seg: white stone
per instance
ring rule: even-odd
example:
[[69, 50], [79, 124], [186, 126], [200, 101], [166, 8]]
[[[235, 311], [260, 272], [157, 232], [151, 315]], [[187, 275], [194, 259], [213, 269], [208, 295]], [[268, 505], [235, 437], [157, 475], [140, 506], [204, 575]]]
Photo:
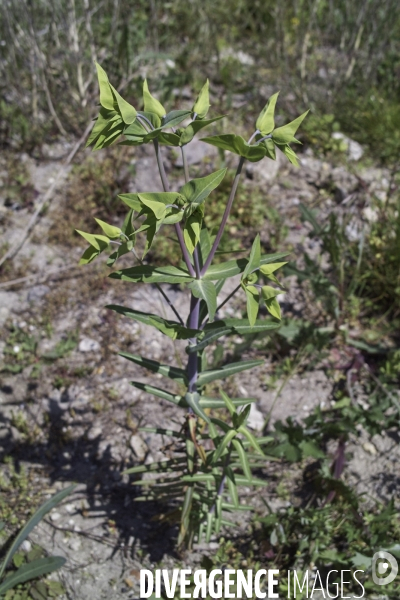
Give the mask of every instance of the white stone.
[[143, 461], [148, 451], [148, 448], [146, 444], [139, 434], [133, 434], [130, 439], [129, 445], [138, 460]]
[[51, 514], [50, 519], [54, 522], [60, 519], [61, 518], [61, 514], [57, 512], [55, 512]]
[[333, 132], [332, 137], [334, 139], [341, 140], [346, 147], [349, 160], [354, 161], [358, 161], [364, 155], [364, 151], [361, 145], [344, 134], [340, 132]]
[[252, 402], [249, 416], [247, 422], [247, 426], [252, 429], [256, 431], [262, 431], [264, 426], [265, 420], [263, 413], [258, 409], [255, 403]]
[[27, 553], [31, 551], [32, 547], [32, 545], [30, 541], [28, 540], [24, 540], [21, 544], [20, 548], [21, 548], [22, 551], [27, 552]]
[[90, 338], [83, 338], [79, 343], [79, 351], [84, 353], [89, 352], [98, 352], [100, 349], [100, 345], [98, 341]]

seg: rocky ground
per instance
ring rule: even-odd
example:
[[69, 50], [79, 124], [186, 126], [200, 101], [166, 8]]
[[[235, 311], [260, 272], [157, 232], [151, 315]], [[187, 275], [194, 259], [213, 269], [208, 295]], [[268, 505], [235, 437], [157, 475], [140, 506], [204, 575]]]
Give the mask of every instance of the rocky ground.
[[[59, 575], [65, 586], [67, 597], [75, 600], [137, 598], [140, 566], [183, 564], [194, 565], [203, 552], [215, 550], [217, 540], [179, 558], [173, 551], [174, 529], [156, 522], [156, 507], [134, 503], [136, 489], [123, 470], [130, 465], [162, 459], [157, 436], [140, 432], [140, 426], [175, 424], [181, 417], [178, 409], [131, 386], [129, 381], [154, 382], [144, 370], [116, 355], [120, 351], [134, 352], [162, 362], [178, 364], [185, 360], [184, 343], [174, 343], [154, 330], [118, 316], [104, 307], [108, 304], [119, 304], [174, 317], [156, 289], [106, 279], [107, 269], [96, 263], [84, 268], [75, 266], [84, 247], [78, 238], [72, 238], [72, 227], [64, 234], [60, 233], [69, 200], [68, 189], [77, 167], [67, 168], [45, 212], [16, 257], [4, 265], [0, 290], [0, 365], [14, 366], [0, 373], [0, 436], [2, 457], [11, 456], [25, 472], [32, 490], [40, 500], [71, 482], [79, 483], [74, 493], [37, 526], [31, 537], [49, 551], [66, 556], [68, 564]], [[305, 247], [314, 256], [321, 251], [317, 243], [307, 238], [309, 227], [299, 219], [299, 202], [327, 213], [345, 211], [353, 216], [348, 226], [355, 236], [374, 215], [367, 198], [387, 193], [387, 174], [381, 169], [360, 167], [355, 160], [336, 166], [305, 153], [299, 171], [280, 159], [248, 166], [242, 185], [265, 195], [267, 203], [282, 216], [281, 226], [288, 233], [283, 241], [300, 258]], [[267, 352], [265, 365], [228, 382], [229, 391], [258, 398], [250, 417], [251, 426], [260, 432], [270, 411], [273, 420], [306, 416], [318, 404], [324, 407], [330, 403], [333, 384], [322, 365], [291, 374], [280, 391], [283, 375], [272, 384], [274, 367]], [[16, 157], [28, 174], [32, 200], [26, 205], [18, 198], [9, 196], [6, 157], [1, 158], [0, 223], [3, 250], [18, 241], [34, 207], [52, 183], [71, 145], [60, 144], [44, 148], [40, 160], [24, 155]], [[396, 481], [395, 462], [398, 458], [398, 446], [388, 437], [365, 438], [361, 435], [350, 447], [352, 458], [345, 475], [360, 491], [368, 491], [385, 499], [391, 494]], [[159, 185], [153, 157], [139, 150], [131, 156], [131, 169], [124, 174], [125, 191], [154, 191]], [[293, 276], [287, 282], [289, 290], [282, 303], [285, 315], [311, 314]], [[192, 165], [210, 164], [216, 156], [205, 145], [195, 144], [189, 158]], [[187, 315], [187, 294], [176, 287], [165, 288], [181, 316]], [[264, 492], [273, 504], [281, 502], [275, 490], [280, 478], [271, 466], [271, 487]], [[178, 183], [182, 178], [179, 164], [173, 156], [166, 156], [167, 164]], [[226, 308], [226, 314], [235, 314], [245, 306], [241, 297]], [[267, 248], [271, 227], [267, 222], [262, 225], [262, 242]], [[226, 340], [225, 351], [232, 353], [239, 340]], [[240, 353], [251, 358], [259, 351], [249, 346]], [[81, 151], [74, 160], [78, 165], [87, 159], [88, 153]], [[5, 480], [10, 477], [8, 462], [1, 464]], [[8, 283], [22, 277], [22, 283]]]

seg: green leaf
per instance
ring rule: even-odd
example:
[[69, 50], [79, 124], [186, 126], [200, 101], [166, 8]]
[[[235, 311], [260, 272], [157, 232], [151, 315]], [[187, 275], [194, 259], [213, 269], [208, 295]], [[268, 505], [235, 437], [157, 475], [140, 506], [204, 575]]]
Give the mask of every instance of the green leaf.
[[198, 386], [201, 387], [206, 384], [216, 380], [225, 378], [245, 370], [251, 369], [262, 364], [263, 364], [264, 360], [249, 360], [240, 362], [231, 363], [220, 368], [219, 369], [207, 370], [201, 373], [200, 374], [198, 380]]
[[256, 322], [259, 309], [259, 301], [260, 297], [258, 288], [251, 285], [245, 286], [245, 290], [247, 303], [247, 314], [250, 326], [254, 326]]
[[239, 457], [239, 460], [245, 476], [250, 482], [252, 478], [250, 466], [248, 460], [246, 451], [243, 446], [239, 439], [235, 439], [231, 441]]
[[14, 541], [11, 545], [0, 567], [0, 579], [16, 551], [21, 544], [29, 535], [33, 529], [43, 518], [50, 511], [65, 498], [72, 493], [76, 486], [76, 484], [72, 484], [54, 495], [41, 506], [28, 521], [16, 537]]
[[58, 556], [52, 556], [50, 557], [41, 558], [22, 565], [18, 570], [7, 577], [0, 586], [0, 594], [4, 594], [8, 590], [12, 589], [18, 585], [52, 572], [61, 568], [65, 564], [66, 560], [65, 558]]
[[268, 99], [267, 103], [261, 112], [256, 122], [256, 128], [260, 131], [263, 136], [267, 135], [272, 132], [275, 126], [274, 116], [277, 99], [279, 95], [279, 92], [277, 92]]
[[[219, 399], [211, 398], [204, 396], [200, 396], [199, 404], [203, 408], [211, 408], [216, 409], [221, 408], [225, 408], [225, 404], [223, 400]], [[230, 398], [231, 401], [235, 407], [239, 407], [247, 404], [256, 402], [258, 400], [255, 398]]]
[[199, 394], [195, 393], [187, 392], [184, 397], [187, 404], [194, 411], [196, 415], [203, 419], [205, 422], [209, 423], [210, 421], [209, 417], [205, 414], [201, 407], [199, 402], [200, 398]]
[[153, 97], [149, 91], [148, 86], [146, 78], [143, 83], [143, 91], [144, 111], [155, 114], [161, 119], [166, 116], [166, 112], [163, 106], [157, 99]]
[[121, 233], [121, 229], [117, 227], [108, 224], [101, 220], [97, 218], [95, 218], [95, 220], [102, 229], [106, 236], [111, 239], [115, 238], [119, 238]]
[[264, 147], [266, 151], [266, 157], [267, 157], [273, 160], [276, 160], [276, 148], [274, 143], [272, 139], [268, 138], [270, 139], [267, 139], [260, 143], [264, 146]]
[[76, 229], [75, 231], [81, 235], [89, 244], [95, 248], [100, 252], [107, 248], [109, 244], [109, 238], [102, 235], [86, 233]]
[[194, 279], [188, 286], [191, 290], [193, 295], [197, 298], [203, 299], [206, 302], [210, 319], [212, 321], [214, 318], [217, 306], [217, 295], [216, 290], [214, 284], [210, 281], [206, 281], [202, 279]]
[[203, 218], [202, 210], [197, 210], [193, 213], [186, 219], [183, 233], [184, 237], [185, 244], [190, 254], [193, 254], [194, 250], [200, 239], [200, 235]]
[[[224, 279], [238, 275], [244, 271], [248, 263], [248, 259], [242, 257], [241, 259], [231, 260], [215, 265], [211, 265], [203, 277], [203, 279], [217, 280]], [[289, 253], [276, 253], [274, 254], [261, 256], [260, 265], [271, 263], [286, 257]]]
[[215, 517], [214, 513], [208, 512], [207, 515], [206, 537], [206, 543], [209, 543], [211, 539]]
[[304, 440], [300, 442], [299, 446], [303, 454], [303, 458], [311, 457], [316, 459], [325, 458], [325, 454], [314, 442]]
[[289, 145], [280, 145], [276, 144], [282, 151], [288, 159], [290, 163], [297, 167], [299, 167], [299, 161], [298, 157]]
[[116, 305], [107, 305], [105, 307], [137, 321], [154, 327], [164, 334], [174, 340], [177, 339], [187, 339], [195, 337], [200, 332], [197, 330], [189, 329], [177, 322], [164, 319], [156, 315], [139, 311], [125, 307]]
[[[244, 425], [240, 425], [238, 429], [238, 431], [244, 435], [246, 437], [250, 444], [261, 456], [265, 456], [265, 455], [260, 446], [257, 440], [254, 436]], [[250, 410], [250, 405], [249, 408]]]
[[97, 117], [91, 132], [86, 143], [86, 147], [88, 147], [96, 142], [100, 134], [104, 133], [106, 129], [110, 126], [114, 118], [119, 118], [116, 112], [107, 110], [102, 107], [100, 110], [99, 116]]
[[275, 297], [281, 293], [281, 291], [271, 287], [272, 286], [263, 286], [261, 291], [262, 297], [265, 303], [266, 307], [270, 314], [280, 320], [281, 320], [281, 311], [279, 303]]
[[136, 119], [137, 113], [134, 107], [128, 103], [125, 99], [123, 99], [115, 88], [111, 84], [110, 86], [112, 91], [116, 99], [121, 116], [125, 124], [129, 125], [133, 123]]
[[267, 277], [283, 266], [287, 264], [287, 261], [285, 262], [272, 263], [260, 266], [260, 271]]
[[295, 135], [297, 130], [308, 113], [308, 110], [294, 120], [286, 125], [278, 128], [273, 131], [272, 136], [273, 141], [279, 144], [288, 144], [295, 141]]
[[242, 410], [238, 416], [237, 425], [235, 426], [236, 428], [240, 427], [247, 422], [251, 409], [251, 405], [249, 404], [250, 405], [246, 405], [244, 409]]
[[158, 361], [154, 361], [137, 355], [123, 352], [122, 351], [119, 355], [153, 372], [158, 373], [164, 376], [179, 382], [183, 384], [187, 384], [187, 379], [186, 372], [182, 369], [159, 363]]
[[92, 246], [90, 246], [83, 253], [79, 262], [79, 265], [83, 265], [88, 264], [94, 260], [100, 253], [101, 252]]
[[182, 146], [187, 145], [200, 130], [217, 121], [223, 118], [226, 115], [222, 115], [206, 120], [196, 120], [191, 123], [182, 131], [181, 130], [179, 145]]
[[[155, 199], [158, 194], [154, 193], [139, 193], [138, 196], [140, 201], [147, 207], [152, 211], [157, 220], [161, 220], [165, 216], [166, 210], [166, 206], [164, 202], [161, 202]], [[170, 195], [173, 196], [173, 194]]]
[[142, 208], [142, 207], [138, 194], [134, 193], [128, 193], [124, 194], [119, 194], [118, 197], [119, 198], [128, 206], [132, 209], [138, 212], [140, 212]]
[[191, 112], [190, 110], [174, 110], [166, 114], [162, 121], [162, 128], [170, 127], [168, 128], [174, 127], [190, 116]]
[[114, 99], [107, 75], [103, 68], [96, 62], [96, 66], [99, 86], [100, 90], [100, 102], [103, 107], [110, 110], [114, 110]]
[[261, 333], [267, 331], [273, 331], [280, 327], [280, 324], [264, 320], [256, 320], [253, 326], [248, 319], [236, 319], [232, 318], [215, 321], [212, 323], [207, 323], [203, 330], [204, 334], [203, 338], [199, 336], [200, 341], [195, 345], [191, 345], [186, 348], [186, 353], [198, 352], [210, 344], [217, 339], [225, 335], [244, 335]]
[[252, 162], [258, 162], [264, 158], [266, 154], [266, 148], [262, 145], [250, 145], [240, 136], [232, 134], [221, 134], [223, 135], [211, 136], [206, 138], [202, 138], [201, 141], [208, 143], [222, 149], [230, 151], [247, 159]]
[[199, 119], [203, 119], [208, 112], [210, 106], [209, 97], [209, 80], [207, 79], [200, 92], [193, 106], [192, 111], [194, 117], [195, 112]]
[[226, 475], [226, 479], [228, 486], [229, 494], [232, 502], [236, 509], [239, 507], [239, 500], [238, 493], [236, 485], [235, 476], [233, 471], [231, 467], [227, 466], [225, 471]]
[[178, 395], [171, 394], [171, 393], [156, 387], [138, 382], [130, 382], [133, 386], [143, 391], [156, 396], [164, 399], [176, 405], [181, 405], [183, 400], [182, 396]]
[[125, 269], [111, 273], [109, 276], [111, 278], [134, 282], [153, 283], [190, 283], [193, 279], [186, 270], [174, 266], [152, 267], [148, 265], [140, 265], [135, 267]]
[[230, 414], [232, 416], [237, 413], [236, 412], [235, 407], [231, 400], [227, 395], [226, 393], [221, 390], [221, 395], [223, 399], [224, 403]]
[[260, 267], [261, 252], [260, 245], [260, 237], [258, 233], [252, 245], [250, 256], [248, 263], [243, 273], [243, 278], [245, 278], [252, 272]]
[[212, 173], [208, 176], [191, 180], [184, 185], [180, 190], [180, 194], [184, 196], [188, 202], [197, 206], [203, 203], [204, 201], [209, 195], [222, 181], [226, 173], [227, 169], [225, 168]]
[[180, 136], [175, 133], [163, 132], [161, 132], [158, 137], [158, 139], [159, 143], [170, 146], [179, 147], [180, 145]]

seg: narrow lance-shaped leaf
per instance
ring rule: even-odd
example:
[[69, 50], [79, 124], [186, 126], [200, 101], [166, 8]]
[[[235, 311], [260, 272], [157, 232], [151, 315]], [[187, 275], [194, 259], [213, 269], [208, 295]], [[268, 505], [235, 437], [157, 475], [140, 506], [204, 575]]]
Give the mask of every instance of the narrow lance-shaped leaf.
[[50, 573], [59, 569], [65, 564], [66, 560], [65, 558], [58, 556], [51, 556], [37, 559], [22, 565], [18, 570], [7, 577], [0, 586], [0, 594], [2, 595], [7, 591], [14, 588], [18, 585]]
[[274, 129], [275, 125], [274, 116], [275, 108], [279, 92], [277, 92], [271, 96], [268, 100], [266, 105], [260, 114], [256, 122], [256, 128], [260, 131], [262, 135], [267, 135]]
[[41, 506], [28, 521], [16, 537], [10, 547], [0, 567], [0, 579], [14, 554], [20, 545], [29, 535], [33, 529], [43, 518], [51, 510], [65, 498], [72, 493], [76, 486], [76, 484], [72, 484], [54, 495]]
[[195, 337], [199, 333], [198, 330], [190, 329], [177, 322], [165, 319], [156, 315], [135, 310], [127, 307], [116, 305], [108, 305], [105, 307], [144, 324], [152, 326], [159, 330], [162, 333], [173, 339], [187, 339]]
[[238, 362], [228, 364], [218, 369], [212, 370], [207, 370], [199, 374], [198, 385], [200, 387], [206, 384], [216, 380], [225, 378], [245, 370], [247, 370], [263, 364], [263, 360], [250, 360], [246, 361]]
[[187, 404], [195, 413], [197, 415], [202, 418], [202, 419], [208, 423], [210, 422], [210, 421], [209, 417], [205, 414], [199, 403], [200, 397], [198, 393], [194, 393], [188, 392], [185, 396], [185, 400]]
[[250, 466], [248, 460], [246, 451], [243, 446], [239, 439], [232, 439], [232, 443], [238, 455], [240, 463], [242, 467], [244, 474], [250, 482], [252, 477]]
[[192, 111], [193, 115], [195, 112], [199, 119], [203, 119], [208, 112], [210, 106], [209, 99], [209, 80], [207, 79], [200, 92], [193, 106]]
[[187, 379], [185, 371], [179, 368], [173, 367], [169, 365], [162, 364], [157, 361], [155, 361], [142, 357], [141, 356], [123, 352], [122, 351], [119, 355], [153, 372], [158, 373], [171, 379], [179, 382], [183, 384], [187, 384]]

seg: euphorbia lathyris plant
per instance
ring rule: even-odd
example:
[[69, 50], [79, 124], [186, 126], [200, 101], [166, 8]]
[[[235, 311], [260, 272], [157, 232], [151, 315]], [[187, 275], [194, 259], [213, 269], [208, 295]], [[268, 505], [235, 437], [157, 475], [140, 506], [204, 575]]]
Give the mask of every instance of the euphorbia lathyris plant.
[[[229, 363], [218, 369], [208, 369], [205, 349], [223, 336], [251, 334], [272, 331], [279, 327], [281, 313], [277, 297], [283, 289], [275, 274], [286, 254], [261, 254], [260, 237], [256, 236], [248, 257], [213, 264], [232, 207], [245, 159], [255, 163], [266, 157], [274, 161], [277, 146], [293, 164], [299, 164], [290, 144], [297, 142], [294, 136], [306, 113], [285, 126], [275, 128], [274, 114], [278, 93], [271, 97], [257, 119], [254, 132], [247, 142], [238, 134], [225, 134], [202, 138], [202, 141], [237, 154], [239, 160], [232, 187], [218, 231], [210, 232], [204, 221], [208, 198], [226, 176], [226, 168], [191, 180], [184, 149], [199, 131], [224, 117], [206, 118], [209, 110], [209, 82], [205, 84], [191, 110], [174, 110], [168, 113], [159, 101], [152, 96], [145, 80], [143, 87], [143, 110], [137, 110], [120, 96], [101, 67], [97, 65], [101, 109], [87, 143], [95, 149], [106, 147], [123, 137], [121, 144], [133, 146], [153, 143], [164, 192], [121, 193], [120, 198], [129, 208], [121, 228], [96, 219], [102, 234], [80, 233], [90, 244], [82, 256], [81, 264], [89, 263], [112, 245], [117, 246], [106, 262], [111, 267], [124, 253], [132, 256], [133, 266], [112, 272], [109, 277], [129, 282], [157, 286], [173, 311], [172, 321], [127, 307], [113, 305], [108, 307], [124, 316], [154, 327], [170, 338], [187, 340], [187, 365], [185, 369], [159, 363], [141, 356], [125, 353], [120, 354], [140, 366], [173, 380], [186, 390], [181, 396], [154, 386], [133, 382], [134, 386], [183, 408], [186, 412], [181, 430], [150, 428], [145, 429], [176, 438], [178, 451], [171, 460], [130, 468], [129, 473], [153, 472], [157, 477], [136, 482], [144, 485], [144, 498], [179, 502], [180, 530], [178, 544], [188, 544], [219, 532], [221, 525], [232, 524], [226, 518], [227, 512], [251, 508], [239, 503], [238, 486], [265, 485], [252, 476], [252, 467], [264, 466], [263, 447], [271, 438], [256, 439], [246, 426], [252, 398], [230, 398], [221, 390], [221, 398], [212, 398], [206, 395], [206, 385], [259, 365], [263, 360], [247, 360]], [[160, 228], [174, 227], [181, 259], [179, 266], [153, 266], [146, 262], [146, 256]], [[247, 303], [247, 318], [219, 318], [217, 297], [227, 279], [240, 276], [240, 282], [223, 305], [240, 289], [244, 291]], [[160, 144], [181, 148], [186, 183], [177, 191], [171, 190], [160, 152]], [[185, 324], [167, 296], [167, 284], [181, 284], [190, 290], [190, 312]], [[139, 257], [134, 245], [140, 235], [145, 236], [144, 252]], [[213, 415], [213, 409], [228, 408], [229, 422]], [[260, 302], [264, 303], [272, 318], [258, 320]]]

